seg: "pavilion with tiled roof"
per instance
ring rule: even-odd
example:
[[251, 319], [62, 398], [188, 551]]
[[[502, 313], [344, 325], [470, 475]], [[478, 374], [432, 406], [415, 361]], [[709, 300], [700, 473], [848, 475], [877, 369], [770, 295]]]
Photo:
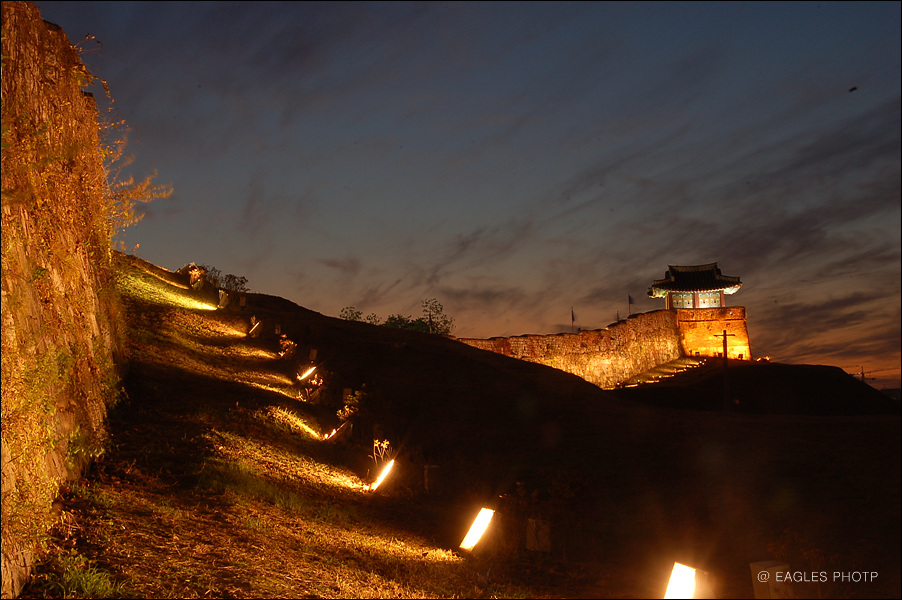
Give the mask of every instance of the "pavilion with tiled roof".
[[663, 279], [655, 280], [647, 292], [651, 298], [665, 298], [666, 309], [716, 308], [725, 306], [725, 296], [735, 293], [741, 286], [740, 277], [723, 276], [716, 263], [692, 266], [682, 266], [670, 265]]

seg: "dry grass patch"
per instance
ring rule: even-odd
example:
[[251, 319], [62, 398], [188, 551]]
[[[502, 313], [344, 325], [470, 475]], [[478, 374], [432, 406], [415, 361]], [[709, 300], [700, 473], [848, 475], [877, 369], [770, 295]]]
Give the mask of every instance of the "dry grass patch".
[[[335, 415], [293, 398], [283, 378], [291, 373], [265, 342], [244, 336], [246, 313], [185, 308], [158, 300], [128, 296], [133, 356], [124, 400], [110, 419], [110, 447], [85, 482], [62, 500], [67, 519], [55, 538], [57, 549], [26, 594], [55, 597], [78, 594], [50, 584], [63, 563], [111, 583], [108, 594], [141, 597], [652, 597], [662, 594], [674, 559], [716, 572], [721, 597], [746, 597], [752, 593], [747, 563], [775, 556], [767, 545], [779, 542], [787, 525], [808, 541], [801, 551], [784, 544], [790, 564], [801, 564], [797, 553], [811, 548], [881, 572], [876, 584], [835, 591], [853, 597], [899, 597], [899, 419], [730, 414], [639, 408], [541, 366], [501, 361], [442, 342], [338, 321], [301, 311], [293, 330], [330, 360], [330, 369], [372, 377], [372, 397], [384, 403], [379, 416], [403, 419], [409, 437], [390, 440], [408, 458], [431, 436], [449, 436], [438, 459], [444, 476], [456, 474], [453, 502], [426, 495], [409, 464], [374, 494], [362, 489], [373, 439], [323, 441], [320, 434], [335, 425]], [[528, 468], [537, 501], [531, 506], [550, 520], [553, 551], [536, 555], [506, 540], [497, 554], [459, 555], [453, 551], [465, 532], [470, 506], [514, 481], [504, 467]], [[556, 450], [543, 436], [521, 444], [514, 434], [544, 431], [510, 426], [533, 423], [507, 399], [515, 391], [545, 394], [528, 405], [566, 407], [567, 443]], [[506, 369], [530, 375], [529, 385]], [[451, 374], [467, 372], [466, 386]], [[523, 523], [512, 518], [505, 522], [514, 529]], [[363, 333], [378, 338], [366, 347]]]
[[[376, 516], [394, 502], [400, 503], [393, 513], [411, 510], [410, 497], [374, 496], [342, 458], [351, 450], [324, 443], [318, 422], [297, 399], [277, 355], [243, 335], [243, 316], [209, 310], [193, 301], [189, 291], [150, 269], [131, 269], [119, 280], [129, 314], [132, 369], [123, 406], [111, 417], [112, 443], [108, 453], [96, 463], [88, 479], [70, 490], [60, 503], [66, 516], [54, 534], [53, 549], [22, 597], [163, 597], [420, 598], [473, 596], [478, 582], [473, 562]], [[499, 582], [480, 591], [503, 598], [528, 596], [520, 587]]]

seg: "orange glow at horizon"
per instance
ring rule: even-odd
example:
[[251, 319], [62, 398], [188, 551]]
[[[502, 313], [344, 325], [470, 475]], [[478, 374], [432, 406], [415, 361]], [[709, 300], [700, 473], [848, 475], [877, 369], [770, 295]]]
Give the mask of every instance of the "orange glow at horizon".
[[459, 547], [464, 550], [472, 550], [479, 541], [492, 520], [494, 514], [494, 510], [486, 508], [482, 508], [473, 523]]

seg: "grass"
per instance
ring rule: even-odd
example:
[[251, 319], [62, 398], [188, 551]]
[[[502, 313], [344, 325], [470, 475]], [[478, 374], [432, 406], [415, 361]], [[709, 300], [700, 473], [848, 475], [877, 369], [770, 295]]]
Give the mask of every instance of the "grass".
[[50, 565], [44, 565], [49, 569], [36, 578], [38, 587], [44, 590], [47, 596], [65, 598], [115, 598], [128, 596], [128, 591], [122, 583], [115, 582], [109, 573], [100, 568], [83, 556], [72, 552], [57, 557]]
[[[317, 416], [295, 398], [291, 380], [283, 374], [277, 355], [242, 335], [243, 316], [207, 310], [153, 269], [128, 269], [119, 281], [128, 309], [132, 359], [125, 397], [110, 417], [111, 440], [108, 452], [97, 459], [88, 479], [73, 486], [62, 500], [66, 516], [54, 533], [54, 549], [21, 597], [302, 597], [417, 598], [473, 596], [474, 571], [468, 560], [408, 529], [380, 520], [379, 513], [411, 511], [411, 498], [372, 497], [346, 455], [350, 449], [324, 444]], [[499, 582], [491, 591], [496, 597], [523, 597], [523, 588]]]
[[[794, 415], [747, 415], [655, 408], [618, 400], [602, 390], [555, 370], [486, 353], [440, 338], [328, 319], [298, 308], [294, 325], [280, 312], [285, 305], [266, 297], [250, 299], [248, 311], [199, 309], [179, 298], [190, 294], [166, 271], [132, 258], [120, 266], [129, 324], [130, 366], [123, 398], [109, 417], [109, 444], [88, 475], [62, 498], [63, 518], [54, 535], [52, 552], [22, 597], [115, 596], [151, 597], [496, 598], [653, 597], [662, 594], [673, 559], [715, 572], [720, 597], [748, 597], [752, 592], [747, 563], [776, 557], [802, 567], [812, 555], [881, 572], [877, 584], [833, 590], [849, 597], [899, 597], [900, 446], [898, 417], [810, 417]], [[298, 400], [290, 368], [266, 340], [246, 337], [250, 316], [282, 320], [303, 356], [316, 347], [334, 387], [366, 390], [372, 406], [385, 406], [379, 433], [326, 442], [320, 435], [339, 424], [334, 410]], [[532, 553], [520, 548], [461, 554], [456, 547], [482, 501], [502, 504], [501, 530], [516, 530], [524, 517], [538, 515], [552, 523], [552, 553]], [[89, 594], [62, 586], [62, 558], [76, 556], [68, 568], [108, 578], [113, 588]], [[367, 490], [379, 442], [388, 439], [399, 469], [376, 493]], [[443, 495], [424, 494], [421, 465], [438, 464]]]

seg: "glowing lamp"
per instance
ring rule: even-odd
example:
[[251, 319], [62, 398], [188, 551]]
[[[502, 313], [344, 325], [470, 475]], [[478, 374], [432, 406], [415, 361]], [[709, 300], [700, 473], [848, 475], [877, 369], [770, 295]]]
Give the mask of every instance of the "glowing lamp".
[[482, 508], [470, 528], [460, 545], [461, 549], [469, 551], [475, 547], [488, 527], [494, 515], [494, 510], [486, 508]]
[[252, 327], [249, 331], [247, 335], [253, 337], [255, 333], [260, 326], [262, 322], [263, 321], [257, 321]]
[[376, 481], [370, 486], [370, 490], [376, 490], [379, 486], [384, 480], [392, 469], [395, 461], [392, 458], [385, 466]]
[[689, 598], [693, 598], [695, 591], [695, 569], [679, 563], [675, 562], [665, 594], [664, 599]]
[[312, 366], [306, 370], [303, 374], [299, 374], [297, 375], [297, 379], [298, 381], [302, 381], [312, 374], [316, 369], [316, 366]]
[[679, 563], [675, 562], [672, 571], [671, 576], [664, 597], [666, 599], [675, 598], [681, 598], [712, 597], [710, 587], [707, 580], [708, 573]]
[[350, 431], [350, 421], [345, 421], [339, 428], [333, 429], [330, 433], [322, 435], [322, 439], [326, 441], [338, 439], [342, 435]]

